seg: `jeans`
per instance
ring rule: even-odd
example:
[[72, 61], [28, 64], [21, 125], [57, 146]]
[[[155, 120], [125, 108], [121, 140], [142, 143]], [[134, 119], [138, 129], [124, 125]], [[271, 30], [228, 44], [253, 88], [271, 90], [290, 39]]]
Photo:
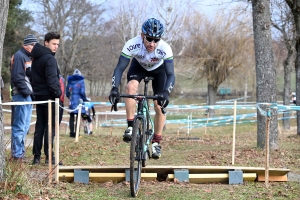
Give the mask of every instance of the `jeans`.
[[[24, 157], [25, 153], [25, 142], [26, 136], [28, 133], [30, 126], [32, 111], [32, 104], [28, 104], [26, 105], [14, 105], [12, 124], [11, 145], [12, 156], [16, 158], [20, 158]], [[25, 97], [24, 98], [22, 94], [12, 95], [12, 101], [15, 102], [32, 102], [32, 100], [30, 96]]]

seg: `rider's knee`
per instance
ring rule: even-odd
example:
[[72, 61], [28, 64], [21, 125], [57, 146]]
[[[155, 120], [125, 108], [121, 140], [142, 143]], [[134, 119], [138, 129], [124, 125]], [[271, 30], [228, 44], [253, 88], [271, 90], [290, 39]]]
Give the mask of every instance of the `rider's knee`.
[[160, 106], [156, 103], [154, 103], [154, 109], [157, 115], [164, 115], [161, 110], [161, 106]]
[[132, 80], [128, 82], [126, 86], [126, 93], [129, 94], [136, 94], [139, 84], [139, 82], [135, 80]]

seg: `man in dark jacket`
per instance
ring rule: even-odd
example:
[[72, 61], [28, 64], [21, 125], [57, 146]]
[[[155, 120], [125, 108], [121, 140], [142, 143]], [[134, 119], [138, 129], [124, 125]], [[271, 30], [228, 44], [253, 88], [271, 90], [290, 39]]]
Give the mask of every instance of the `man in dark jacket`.
[[[35, 36], [29, 33], [24, 39], [23, 46], [12, 56], [10, 64], [11, 80], [11, 94], [13, 102], [32, 102], [31, 96], [32, 94], [32, 87], [29, 80], [30, 76], [30, 70], [32, 62], [31, 59], [31, 52], [34, 46], [38, 42]], [[29, 129], [30, 125], [31, 118], [32, 112], [32, 104], [26, 104], [24, 105], [15, 105], [12, 107], [12, 111], [14, 114], [12, 118], [12, 128], [11, 143], [12, 157], [15, 161], [23, 158], [25, 154], [25, 139]]]
[[[37, 101], [42, 101], [53, 100], [60, 97], [62, 92], [60, 87], [59, 76], [60, 72], [55, 57], [54, 57], [59, 45], [60, 34], [55, 32], [50, 32], [45, 35], [44, 46], [36, 44], [32, 51], [32, 55], [33, 59], [31, 72], [32, 84], [33, 89], [36, 102]], [[44, 152], [46, 156], [45, 164], [49, 163], [48, 154], [48, 103], [43, 104], [37, 104], [36, 109], [37, 119], [35, 127], [33, 150], [34, 159], [33, 160], [33, 164], [39, 164], [40, 162], [41, 152], [43, 140], [44, 137]], [[55, 132], [55, 103], [52, 103], [52, 144], [53, 144]], [[52, 163], [55, 164], [54, 161], [55, 161], [54, 156], [52, 156]]]

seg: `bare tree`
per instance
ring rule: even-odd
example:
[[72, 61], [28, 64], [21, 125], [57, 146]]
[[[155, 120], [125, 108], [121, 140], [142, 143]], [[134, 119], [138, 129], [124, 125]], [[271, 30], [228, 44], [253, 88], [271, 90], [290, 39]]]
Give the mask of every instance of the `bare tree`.
[[151, 5], [149, 1], [145, 1], [137, 2], [139, 1], [130, 0], [126, 1], [126, 4], [120, 2], [123, 2], [119, 0], [114, 0], [109, 2], [110, 11], [109, 15], [111, 20], [110, 21], [113, 25], [113, 29], [112, 29], [116, 34], [117, 32], [118, 37], [121, 41], [125, 43], [128, 40], [140, 34], [141, 32], [141, 27], [142, 23], [146, 20], [147, 16], [147, 12], [150, 5]]
[[[252, 7], [254, 40], [255, 48], [256, 70], [257, 94], [257, 103], [267, 103], [271, 103], [276, 102], [276, 70], [274, 66], [274, 54], [272, 46], [271, 28], [270, 9], [270, 0], [252, 0]], [[261, 111], [267, 111], [267, 105], [262, 105], [260, 104], [257, 115], [257, 147], [264, 148], [266, 141], [266, 126], [267, 128], [266, 119], [266, 114]], [[270, 132], [270, 138], [269, 143], [271, 149], [278, 149], [278, 138], [277, 109], [271, 109], [271, 116], [269, 132]]]
[[[296, 105], [299, 106], [300, 104], [300, 1], [285, 0], [287, 4], [291, 10], [295, 24], [296, 40], [295, 48], [296, 50], [296, 59], [295, 63], [296, 77]], [[297, 135], [300, 135], [300, 111], [297, 111]]]
[[[210, 21], [199, 13], [196, 12], [194, 16], [190, 18], [186, 29], [190, 30], [190, 43], [188, 43], [189, 48], [185, 53], [186, 56], [191, 57], [194, 61], [194, 79], [195, 83], [199, 82], [203, 77], [207, 80], [208, 94], [208, 105], [214, 105], [216, 101], [216, 96], [218, 88], [230, 75], [240, 67], [245, 66], [247, 58], [251, 53], [251, 43], [253, 42], [251, 32], [251, 26], [247, 22], [246, 18], [242, 19], [240, 12], [232, 12], [226, 16], [224, 12], [220, 11], [215, 17], [214, 21]], [[213, 110], [210, 110], [210, 115], [213, 116]], [[237, 20], [239, 17], [241, 21]]]
[[[290, 9], [284, 0], [277, 0], [272, 2], [272, 24], [275, 29], [280, 33], [279, 38], [280, 42], [282, 40], [284, 44], [286, 49], [285, 58], [283, 62], [284, 73], [283, 102], [284, 105], [290, 105], [291, 83], [291, 73], [294, 65], [296, 53], [295, 45], [296, 43], [296, 36], [293, 16]], [[284, 116], [283, 124], [283, 128], [288, 129], [290, 128], [290, 121], [289, 117], [291, 112], [285, 112], [283, 116]]]
[[[193, 6], [194, 2], [193, 0], [155, 0], [154, 3], [156, 4], [159, 17], [165, 26], [165, 33], [164, 37], [167, 42], [172, 46], [177, 45], [174, 43], [178, 43], [182, 40], [186, 40], [188, 39], [184, 36], [190, 31], [185, 29], [184, 28], [184, 22], [187, 17], [191, 13], [190, 11]], [[176, 48], [174, 53], [178, 56], [180, 56], [183, 52], [186, 47], [187, 42], [183, 42], [181, 46], [177, 46], [181, 48]]]
[[[0, 47], [0, 63], [2, 63], [3, 46], [5, 33], [6, 28], [7, 20], [9, 5], [9, 0], [1, 0], [0, 3]], [[3, 127], [4, 122], [2, 106], [1, 104], [0, 109], [0, 153], [0, 181], [4, 181], [5, 177], [4, 171], [5, 165], [5, 153], [4, 134], [4, 125]], [[1, 74], [1, 70], [2, 66], [1, 64], [0, 72]]]
[[82, 54], [90, 49], [95, 49], [98, 47], [94, 42], [87, 46], [85, 42], [80, 42], [88, 38], [93, 38], [94, 36], [103, 34], [103, 29], [101, 25], [101, 14], [105, 11], [98, 5], [94, 4], [87, 0], [34, 0], [42, 9], [39, 22], [46, 31], [58, 31], [61, 35], [60, 46], [57, 57], [62, 73], [65, 75], [71, 72], [76, 68], [83, 70], [90, 70], [89, 62], [90, 60], [81, 56]]

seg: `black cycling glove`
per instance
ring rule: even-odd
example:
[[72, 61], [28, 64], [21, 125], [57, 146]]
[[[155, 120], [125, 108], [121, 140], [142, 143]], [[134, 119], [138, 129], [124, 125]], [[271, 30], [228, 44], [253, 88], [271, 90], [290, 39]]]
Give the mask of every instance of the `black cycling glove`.
[[165, 90], [160, 94], [158, 95], [159, 97], [157, 101], [158, 105], [159, 105], [163, 108], [166, 108], [169, 103], [169, 94], [167, 90]]
[[120, 99], [120, 95], [117, 87], [116, 87], [112, 88], [112, 89], [110, 93], [109, 98], [110, 103], [114, 106], [114, 110], [117, 111], [116, 108], [116, 106]]

